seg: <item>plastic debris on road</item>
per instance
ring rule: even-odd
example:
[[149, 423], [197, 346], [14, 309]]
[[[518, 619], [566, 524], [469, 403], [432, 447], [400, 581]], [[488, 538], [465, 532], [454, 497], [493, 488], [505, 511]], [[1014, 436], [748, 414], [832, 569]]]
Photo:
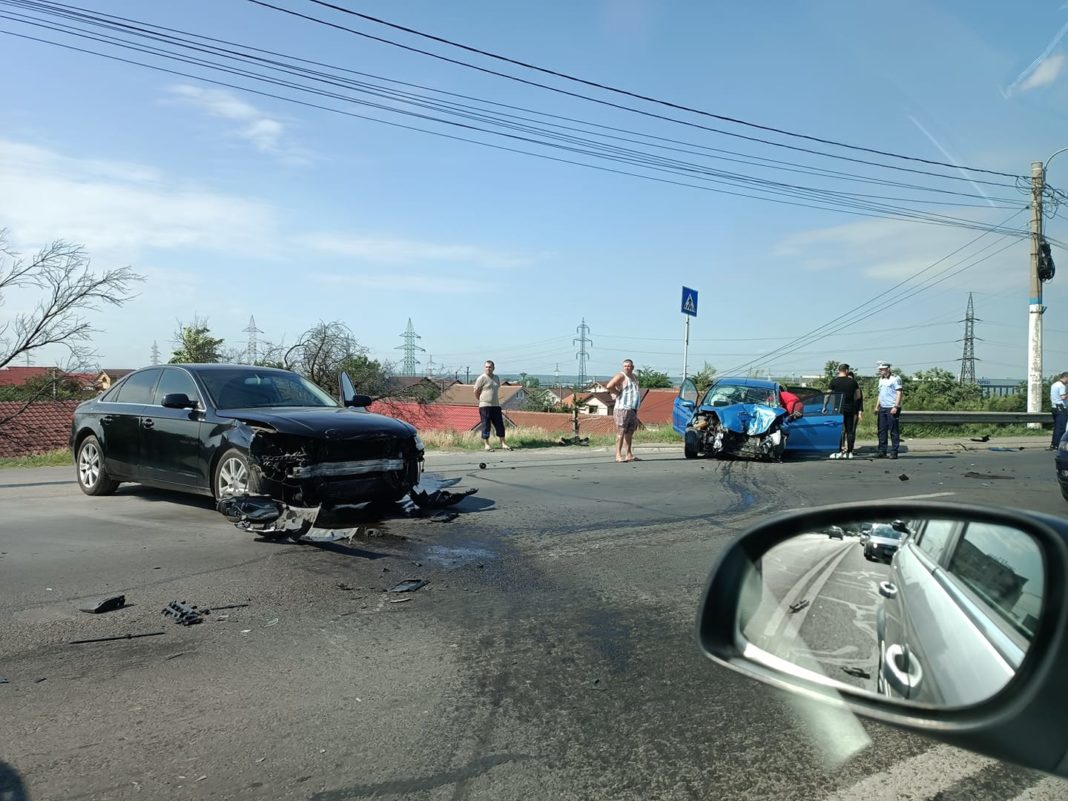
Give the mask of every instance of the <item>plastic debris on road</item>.
[[427, 580], [417, 579], [407, 579], [395, 585], [388, 590], [392, 593], [405, 593], [417, 591], [429, 583]]
[[176, 622], [182, 625], [189, 626], [201, 623], [203, 619], [201, 612], [197, 611], [196, 606], [191, 606], [184, 602], [172, 601], [161, 611], [163, 615], [175, 618]]
[[119, 595], [107, 597], [81, 607], [81, 611], [95, 614], [99, 614], [117, 610], [125, 607], [125, 595]]

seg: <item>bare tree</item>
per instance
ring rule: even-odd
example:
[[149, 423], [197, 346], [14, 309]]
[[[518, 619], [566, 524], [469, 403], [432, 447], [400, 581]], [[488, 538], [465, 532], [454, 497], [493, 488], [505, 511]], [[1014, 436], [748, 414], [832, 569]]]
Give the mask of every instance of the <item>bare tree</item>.
[[[0, 324], [0, 368], [45, 349], [65, 354], [56, 366], [65, 374], [88, 370], [96, 357], [91, 342], [95, 331], [85, 315], [100, 310], [104, 305], [121, 306], [134, 297], [133, 285], [144, 279], [127, 267], [92, 272], [88, 254], [82, 246], [56, 240], [31, 257], [25, 257], [9, 245], [6, 229], [0, 229], [0, 306], [13, 291], [31, 292], [41, 296], [32, 309], [16, 313]], [[17, 410], [0, 417], [0, 430], [39, 397], [26, 398]], [[48, 394], [46, 385], [38, 396]]]
[[301, 335], [297, 343], [287, 350], [281, 360], [284, 366], [301, 374], [331, 394], [336, 391], [338, 378], [344, 362], [351, 358], [366, 354], [369, 350], [358, 343], [348, 326], [338, 321], [328, 323], [321, 321]]

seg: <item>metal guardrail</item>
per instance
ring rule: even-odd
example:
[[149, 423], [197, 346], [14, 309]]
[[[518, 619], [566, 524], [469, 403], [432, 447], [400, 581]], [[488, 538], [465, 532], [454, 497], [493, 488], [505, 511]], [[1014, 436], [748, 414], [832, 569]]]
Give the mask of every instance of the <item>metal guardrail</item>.
[[982, 411], [931, 411], [903, 409], [900, 414], [903, 423], [935, 423], [947, 425], [980, 424], [1014, 424], [1043, 423], [1052, 424], [1051, 414], [1047, 412], [1004, 412]]

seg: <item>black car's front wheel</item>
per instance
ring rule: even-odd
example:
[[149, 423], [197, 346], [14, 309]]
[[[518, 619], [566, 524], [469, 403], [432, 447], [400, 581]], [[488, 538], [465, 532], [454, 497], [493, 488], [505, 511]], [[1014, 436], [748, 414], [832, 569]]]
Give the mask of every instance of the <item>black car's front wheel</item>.
[[229, 448], [218, 460], [213, 476], [212, 490], [216, 500], [229, 496], [253, 494], [258, 491], [257, 484], [254, 478], [247, 455], [236, 448]]
[[86, 494], [92, 496], [104, 495], [113, 493], [118, 486], [118, 482], [113, 480], [108, 476], [105, 468], [103, 451], [99, 441], [95, 435], [88, 435], [80, 444], [77, 450], [76, 461], [79, 488]]

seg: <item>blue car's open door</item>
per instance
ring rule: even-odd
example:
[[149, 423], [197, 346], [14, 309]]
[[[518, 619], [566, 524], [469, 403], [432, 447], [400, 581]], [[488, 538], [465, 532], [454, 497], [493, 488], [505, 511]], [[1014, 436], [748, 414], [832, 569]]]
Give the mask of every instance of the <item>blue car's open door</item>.
[[784, 427], [788, 433], [786, 452], [804, 452], [829, 454], [839, 450], [842, 432], [842, 416], [840, 411], [841, 395], [833, 393], [823, 394], [813, 394], [801, 396], [804, 407], [803, 417], [795, 420], [789, 420]]
[[698, 401], [698, 391], [693, 381], [688, 378], [683, 381], [673, 406], [672, 424], [675, 431], [681, 435], [685, 433], [686, 426], [692, 418]]

